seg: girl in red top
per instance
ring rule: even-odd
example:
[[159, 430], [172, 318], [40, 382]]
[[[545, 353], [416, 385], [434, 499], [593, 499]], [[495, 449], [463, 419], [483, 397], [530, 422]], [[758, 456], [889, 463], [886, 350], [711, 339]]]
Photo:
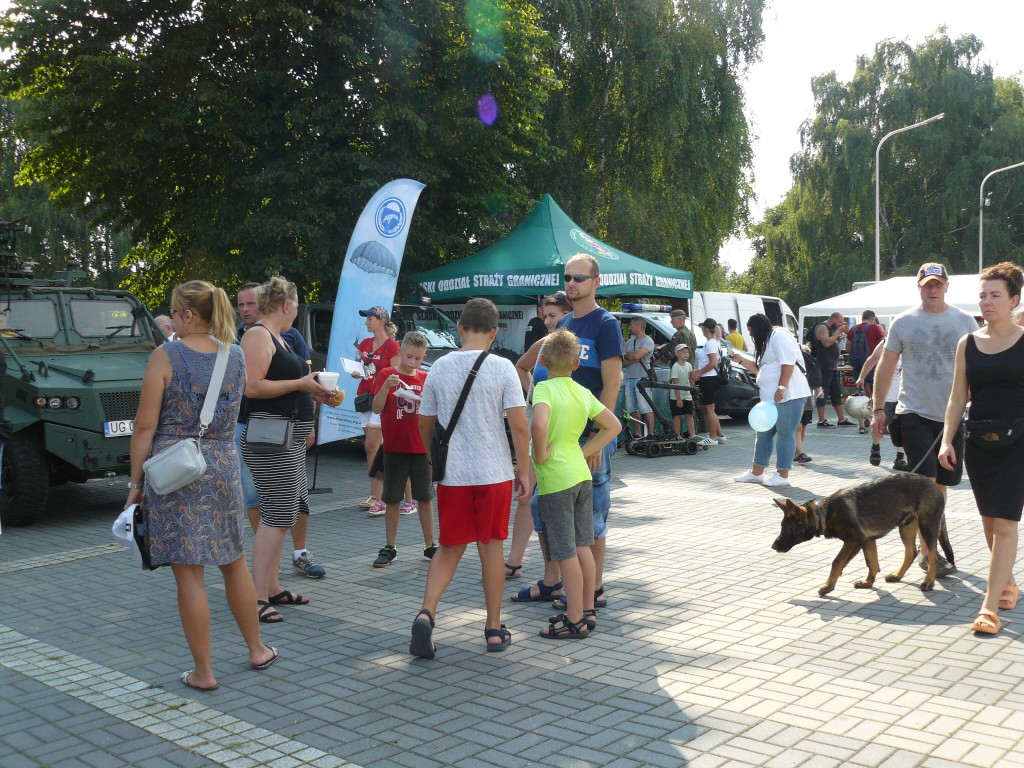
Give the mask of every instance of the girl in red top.
[[[400, 359], [400, 347], [394, 336], [397, 331], [396, 326], [390, 322], [389, 313], [384, 307], [376, 306], [366, 310], [359, 310], [360, 315], [366, 317], [366, 329], [372, 336], [359, 342], [357, 346], [363, 366], [363, 373], [353, 372], [352, 377], [362, 379], [357, 390], [357, 397], [364, 393], [372, 393], [373, 382], [377, 372], [384, 368], [397, 366]], [[380, 417], [369, 409], [360, 413], [365, 439], [364, 444], [368, 468], [372, 469], [373, 460], [382, 443]], [[372, 476], [370, 494], [367, 500], [360, 504], [361, 508], [370, 509], [384, 506], [380, 499], [383, 480], [378, 476]]]

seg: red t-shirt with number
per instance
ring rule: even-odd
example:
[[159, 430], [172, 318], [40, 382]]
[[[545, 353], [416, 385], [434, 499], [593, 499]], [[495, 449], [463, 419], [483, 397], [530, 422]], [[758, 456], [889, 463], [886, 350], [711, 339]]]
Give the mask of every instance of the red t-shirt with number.
[[384, 407], [380, 415], [383, 440], [383, 448], [384, 452], [409, 453], [426, 453], [420, 436], [418, 420], [419, 401], [406, 399], [395, 394], [398, 389], [406, 390], [418, 396], [422, 396], [424, 382], [427, 376], [426, 372], [418, 370], [411, 374], [403, 374], [393, 367], [386, 367], [378, 372], [373, 383], [373, 393], [375, 397], [390, 375], [398, 374], [402, 382], [401, 386], [391, 388], [387, 396]]

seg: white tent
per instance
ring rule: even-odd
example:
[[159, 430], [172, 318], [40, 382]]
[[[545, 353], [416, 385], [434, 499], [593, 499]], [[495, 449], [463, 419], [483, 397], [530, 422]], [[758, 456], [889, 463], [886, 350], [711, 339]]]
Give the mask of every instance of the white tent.
[[[799, 321], [802, 339], [807, 317], [822, 317], [838, 311], [859, 321], [863, 310], [873, 310], [880, 318], [891, 317], [921, 303], [915, 275], [892, 278], [799, 308]], [[946, 299], [948, 304], [956, 306], [974, 316], [980, 315], [978, 306], [979, 276], [975, 275], [951, 275]]]

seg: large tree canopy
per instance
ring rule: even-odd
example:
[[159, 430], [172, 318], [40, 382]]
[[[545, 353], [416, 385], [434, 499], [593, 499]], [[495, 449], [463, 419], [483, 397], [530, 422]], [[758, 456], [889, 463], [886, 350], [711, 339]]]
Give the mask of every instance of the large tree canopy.
[[[881, 151], [881, 277], [913, 273], [924, 260], [944, 261], [951, 273], [969, 273], [978, 270], [978, 186], [989, 171], [1024, 159], [1024, 90], [1017, 79], [997, 79], [981, 58], [982, 42], [971, 35], [953, 40], [941, 32], [917, 47], [889, 40], [877, 44], [873, 57], [861, 57], [852, 81], [841, 84], [833, 73], [813, 80], [816, 114], [802, 125], [802, 152], [791, 158], [794, 184], [782, 203], [767, 212], [762, 222], [752, 228], [757, 256], [747, 273], [736, 282], [743, 289], [784, 295], [794, 306], [849, 290], [853, 281], [874, 279], [874, 152], [884, 134], [945, 111], [946, 119], [896, 136], [885, 143]], [[1024, 263], [1024, 178], [1011, 172], [989, 180], [990, 205], [985, 211], [985, 264], [1010, 259]]]
[[[53, 203], [113, 232], [130, 233], [135, 247], [125, 262], [128, 285], [153, 302], [165, 299], [167, 286], [199, 274], [227, 286], [281, 269], [310, 296], [337, 279], [348, 236], [366, 200], [385, 181], [405, 175], [426, 183], [405, 255], [406, 272], [465, 256], [505, 234], [545, 191], [607, 239], [651, 259], [687, 267], [699, 275], [713, 274], [717, 246], [743, 218], [750, 151], [737, 76], [760, 48], [762, 0], [658, 0], [486, 0], [373, 3], [333, 0], [132, 0], [16, 0], [3, 23], [0, 44], [13, 54], [1, 63], [0, 95], [18, 101], [18, 134], [27, 144], [18, 179], [47, 185]], [[487, 93], [495, 97], [497, 120], [481, 120], [477, 101]]]

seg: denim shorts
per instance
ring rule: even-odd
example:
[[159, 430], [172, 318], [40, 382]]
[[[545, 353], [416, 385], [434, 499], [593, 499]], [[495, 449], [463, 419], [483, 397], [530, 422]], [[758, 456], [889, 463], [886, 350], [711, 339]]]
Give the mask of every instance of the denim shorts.
[[241, 436], [247, 424], [241, 422], [236, 424], [236, 445], [239, 449], [239, 460], [244, 501], [246, 508], [254, 508], [260, 506], [260, 500], [258, 491], [251, 472], [241, 455]]

